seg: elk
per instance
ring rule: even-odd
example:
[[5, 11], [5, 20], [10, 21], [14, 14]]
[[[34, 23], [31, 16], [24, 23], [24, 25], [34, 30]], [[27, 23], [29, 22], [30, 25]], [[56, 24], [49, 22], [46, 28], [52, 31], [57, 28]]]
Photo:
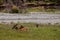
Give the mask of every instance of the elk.
[[21, 25], [19, 29], [22, 31], [27, 31], [28, 29], [28, 28]]

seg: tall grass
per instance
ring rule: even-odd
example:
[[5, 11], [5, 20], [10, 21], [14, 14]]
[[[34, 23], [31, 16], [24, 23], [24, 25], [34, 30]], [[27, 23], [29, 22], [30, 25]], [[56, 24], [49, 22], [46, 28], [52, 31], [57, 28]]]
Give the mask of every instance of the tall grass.
[[5, 24], [7, 25], [3, 24], [0, 24], [0, 40], [60, 40], [60, 25], [48, 25], [46, 24], [42, 25], [44, 24], [39, 24], [39, 26], [40, 27], [36, 28], [35, 23], [21, 23], [18, 25], [23, 25], [24, 27], [28, 27], [29, 29], [29, 31], [24, 31], [16, 30], [12, 29], [12, 25], [9, 25]]

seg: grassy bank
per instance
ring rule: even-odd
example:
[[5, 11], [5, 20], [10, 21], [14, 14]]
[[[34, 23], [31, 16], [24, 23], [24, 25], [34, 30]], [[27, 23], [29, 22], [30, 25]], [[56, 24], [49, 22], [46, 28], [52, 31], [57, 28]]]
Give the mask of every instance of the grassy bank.
[[60, 40], [60, 25], [49, 25], [51, 24], [47, 25], [46, 24], [42, 25], [44, 24], [39, 24], [39, 26], [40, 27], [36, 28], [35, 24], [31, 23], [23, 23], [19, 24], [29, 28], [29, 31], [21, 31], [12, 29], [12, 25], [10, 25], [0, 24], [0, 40]]
[[45, 9], [40, 7], [37, 7], [33, 8], [27, 8], [27, 12], [45, 12], [49, 14], [51, 13], [53, 14], [57, 13], [56, 14], [60, 13], [60, 10], [56, 9]]
[[58, 9], [45, 9], [41, 7], [34, 7], [25, 9], [16, 10], [18, 9], [13, 9], [12, 12], [7, 12], [9, 11], [5, 10], [0, 11], [1, 12], [6, 13], [10, 13], [15, 14], [15, 13], [19, 14], [20, 12], [20, 14], [23, 13], [23, 14], [33, 12], [45, 12], [49, 14], [56, 14], [54, 13], [58, 14], [59, 13], [60, 15], [60, 10]]

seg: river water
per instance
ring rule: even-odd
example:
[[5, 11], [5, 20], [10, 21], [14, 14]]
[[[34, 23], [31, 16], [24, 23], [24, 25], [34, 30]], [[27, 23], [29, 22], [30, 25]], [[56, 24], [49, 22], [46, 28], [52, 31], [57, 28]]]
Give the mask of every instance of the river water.
[[17, 22], [26, 23], [30, 22], [35, 23], [60, 23], [60, 14], [48, 14], [44, 13], [46, 14], [42, 13], [35, 13], [23, 14], [12, 14], [6, 13], [8, 14], [4, 13], [0, 13], [0, 22]]

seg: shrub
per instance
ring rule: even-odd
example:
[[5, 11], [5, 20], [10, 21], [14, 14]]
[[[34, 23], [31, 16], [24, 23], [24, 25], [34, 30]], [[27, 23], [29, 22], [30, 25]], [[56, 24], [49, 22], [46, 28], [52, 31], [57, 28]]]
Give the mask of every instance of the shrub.
[[19, 11], [17, 7], [15, 6], [13, 6], [11, 10], [11, 13], [19, 13]]
[[0, 5], [4, 4], [3, 3], [3, 0], [0, 0]]

